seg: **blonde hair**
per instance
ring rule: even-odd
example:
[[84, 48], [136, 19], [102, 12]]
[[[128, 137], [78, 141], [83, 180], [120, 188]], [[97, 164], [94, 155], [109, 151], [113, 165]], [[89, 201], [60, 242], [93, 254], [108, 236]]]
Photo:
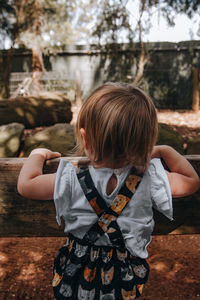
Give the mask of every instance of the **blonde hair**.
[[116, 83], [108, 82], [96, 89], [83, 104], [78, 115], [76, 126], [77, 150], [76, 154], [82, 155], [84, 152], [84, 145], [80, 131], [81, 127], [85, 130], [88, 143], [95, 163], [104, 166], [112, 168], [122, 167], [128, 164], [146, 167], [149, 161], [151, 153], [157, 137], [157, 116], [155, 107], [151, 99], [140, 89], [124, 83]]

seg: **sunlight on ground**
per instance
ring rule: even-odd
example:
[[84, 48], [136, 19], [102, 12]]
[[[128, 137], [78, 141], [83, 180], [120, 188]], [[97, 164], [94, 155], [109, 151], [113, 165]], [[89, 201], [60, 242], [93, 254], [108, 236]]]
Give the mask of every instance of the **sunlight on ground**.
[[[0, 238], [0, 245], [1, 249], [0, 254], [0, 299], [53, 299], [51, 283], [52, 277], [52, 266], [55, 255], [59, 247], [65, 243], [65, 238], [33, 238], [21, 238]], [[151, 244], [149, 248], [150, 255], [149, 260], [151, 270], [150, 279], [146, 287], [143, 299], [160, 300], [166, 299], [179, 300], [199, 299], [199, 256], [199, 250], [200, 235], [183, 235], [181, 236], [154, 236]]]
[[200, 121], [199, 123], [200, 117], [200, 111], [196, 112], [190, 111], [191, 110], [183, 111], [161, 110], [157, 112], [158, 117], [158, 121], [162, 123], [167, 123], [169, 126], [170, 124], [173, 125], [184, 126], [192, 128], [199, 128]]
[[166, 274], [166, 279], [167, 277], [170, 281], [172, 278], [175, 278], [177, 274], [176, 273], [180, 271], [183, 271], [184, 270], [184, 266], [181, 264], [177, 263], [176, 262], [173, 266], [172, 270]]
[[162, 262], [156, 262], [158, 263], [153, 263], [155, 264], [151, 266], [151, 269], [153, 269], [160, 272], [167, 272], [168, 270], [168, 268], [166, 264]]
[[[194, 279], [194, 278], [185, 277], [184, 280], [185, 283], [199, 283], [199, 278]], [[200, 295], [199, 296], [200, 298]]]
[[8, 262], [8, 256], [6, 255], [2, 252], [0, 252], [0, 263], [4, 263]]
[[6, 270], [5, 269], [0, 267], [0, 277], [1, 279], [5, 278], [6, 274]]
[[39, 252], [31, 251], [28, 252], [29, 257], [30, 257], [36, 262], [42, 259], [43, 255]]
[[35, 267], [36, 266], [32, 263], [27, 266], [24, 266], [21, 268], [20, 275], [15, 279], [23, 281], [28, 281], [32, 280], [31, 281], [30, 283], [34, 284], [34, 280], [37, 276], [41, 276], [38, 274], [42, 272], [42, 271]]

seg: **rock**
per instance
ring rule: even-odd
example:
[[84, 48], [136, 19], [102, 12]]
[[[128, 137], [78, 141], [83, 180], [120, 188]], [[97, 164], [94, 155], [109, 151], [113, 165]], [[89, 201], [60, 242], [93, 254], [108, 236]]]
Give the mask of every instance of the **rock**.
[[18, 154], [21, 142], [21, 138], [23, 133], [24, 127], [24, 125], [17, 123], [11, 123], [6, 125], [0, 126], [0, 157], [16, 157]]
[[176, 131], [171, 127], [168, 125], [163, 123], [159, 123], [158, 130], [158, 134], [157, 145], [167, 145], [171, 146], [181, 154], [184, 154], [184, 140], [182, 136]]
[[75, 145], [74, 127], [69, 124], [65, 124], [59, 123], [57, 124], [49, 127], [39, 132], [38, 132], [34, 135], [26, 138], [24, 142], [24, 146], [22, 152], [19, 156], [28, 156], [33, 149], [40, 147], [44, 147], [49, 149], [53, 151], [57, 151], [59, 152], [64, 156], [70, 155], [68, 151], [72, 150]]
[[188, 155], [195, 154], [200, 154], [200, 137], [194, 137], [196, 138], [189, 139], [187, 144], [187, 148], [186, 151]]
[[16, 122], [24, 124], [26, 128], [32, 128], [42, 126], [49, 126], [58, 123], [69, 123], [72, 119], [71, 103], [66, 96], [58, 93], [45, 93], [36, 96], [18, 97], [11, 99], [5, 99], [0, 101], [0, 125], [7, 124], [12, 122]]

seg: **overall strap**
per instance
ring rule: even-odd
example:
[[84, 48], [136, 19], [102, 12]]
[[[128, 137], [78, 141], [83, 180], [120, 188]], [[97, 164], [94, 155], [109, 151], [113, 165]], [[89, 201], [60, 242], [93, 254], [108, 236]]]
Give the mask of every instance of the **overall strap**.
[[99, 218], [95, 224], [88, 231], [82, 239], [89, 243], [94, 244], [102, 235], [106, 233], [113, 245], [120, 246], [124, 246], [124, 242], [122, 234], [120, 229], [116, 221], [118, 216], [120, 215], [132, 197], [136, 190], [142, 178], [142, 175], [137, 173], [135, 168], [132, 168], [123, 185], [117, 195], [111, 203], [110, 207], [108, 207], [105, 201], [98, 192], [94, 184], [89, 171], [88, 167], [84, 167], [79, 169], [77, 173], [78, 180], [87, 199]]

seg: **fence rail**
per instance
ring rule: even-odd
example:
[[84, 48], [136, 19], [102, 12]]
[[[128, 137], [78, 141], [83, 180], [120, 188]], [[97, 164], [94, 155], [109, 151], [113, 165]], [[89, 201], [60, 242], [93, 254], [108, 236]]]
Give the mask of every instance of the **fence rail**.
[[[48, 201], [25, 199], [18, 194], [16, 186], [18, 175], [23, 164], [27, 158], [0, 158], [0, 237], [6, 237], [29, 236], [64, 236], [63, 227], [59, 228], [56, 222], [54, 205], [52, 200]], [[200, 190], [198, 192], [188, 197], [174, 199], [174, 215], [175, 221], [172, 222], [156, 211], [154, 211], [156, 223], [155, 229], [153, 234], [193, 234], [200, 233]], [[44, 172], [47, 173], [55, 172], [57, 170], [59, 159], [54, 159], [47, 162], [44, 167]], [[194, 167], [200, 175], [200, 155], [188, 155], [186, 157]], [[75, 165], [80, 164], [84, 164], [85, 159], [80, 157], [66, 157], [62, 158], [70, 161]]]
[[[57, 91], [65, 91], [71, 87], [75, 88], [75, 85], [72, 79], [69, 75], [68, 73], [60, 72], [56, 72], [50, 71], [52, 72], [43, 72], [42, 71], [40, 80], [44, 86], [45, 90], [52, 91], [56, 90]], [[32, 75], [34, 75], [30, 72], [11, 72], [9, 82], [11, 97], [15, 97], [16, 91], [18, 91], [18, 94], [23, 94], [27, 86], [27, 88], [29, 92], [31, 91], [32, 79]]]

